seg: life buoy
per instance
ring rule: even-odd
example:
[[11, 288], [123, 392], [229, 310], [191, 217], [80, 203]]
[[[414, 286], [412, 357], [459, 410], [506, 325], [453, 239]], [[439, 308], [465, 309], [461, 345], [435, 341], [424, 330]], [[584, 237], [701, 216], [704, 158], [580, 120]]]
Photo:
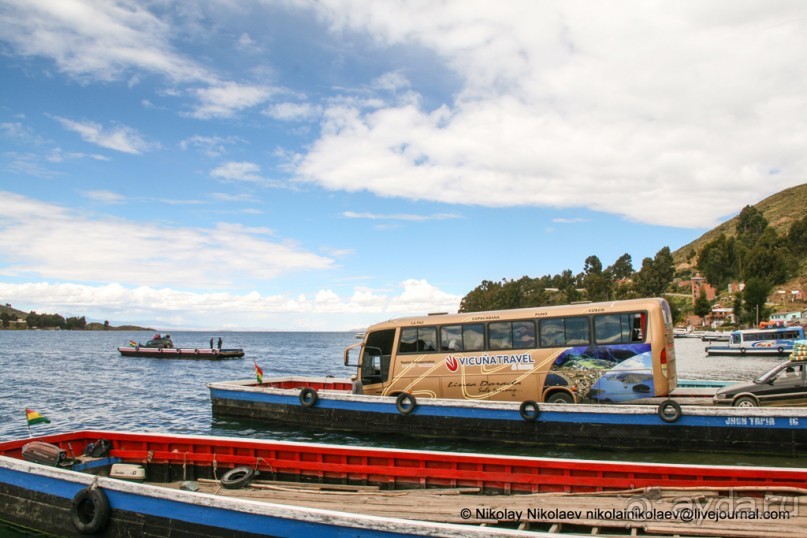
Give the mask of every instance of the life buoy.
[[72, 523], [81, 534], [94, 534], [104, 529], [108, 523], [111, 512], [109, 502], [105, 493], [100, 489], [96, 487], [90, 487], [80, 490], [73, 498], [70, 512], [71, 514]]
[[675, 400], [669, 399], [659, 404], [657, 412], [659, 417], [665, 422], [670, 423], [678, 421], [682, 415], [682, 410], [680, 405]]
[[242, 466], [232, 469], [223, 475], [220, 481], [222, 486], [227, 489], [239, 489], [244, 487], [256, 476], [257, 471], [252, 468], [246, 466]]
[[316, 390], [310, 387], [306, 387], [301, 390], [299, 397], [300, 402], [303, 407], [308, 408], [315, 406], [318, 401], [318, 394]]
[[396, 399], [396, 408], [401, 414], [408, 415], [416, 408], [417, 404], [416, 398], [412, 395], [405, 392], [398, 395]]
[[540, 413], [540, 409], [536, 401], [530, 400], [526, 400], [521, 403], [519, 410], [519, 412], [522, 418], [527, 421], [530, 422], [536, 421]]

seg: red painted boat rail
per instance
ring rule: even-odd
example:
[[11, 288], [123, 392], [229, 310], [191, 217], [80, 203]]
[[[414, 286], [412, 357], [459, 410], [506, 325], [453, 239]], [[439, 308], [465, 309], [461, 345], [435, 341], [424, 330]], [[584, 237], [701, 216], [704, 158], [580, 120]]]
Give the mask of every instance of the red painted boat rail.
[[82, 431], [0, 443], [0, 455], [21, 458], [21, 447], [32, 439], [52, 443], [80, 455], [87, 444], [102, 438], [112, 442], [111, 456], [129, 463], [213, 467], [214, 472], [222, 474], [235, 466], [249, 466], [263, 473], [302, 481], [380, 485], [385, 488], [452, 488], [471, 487], [506, 493], [568, 492], [572, 493], [612, 491], [649, 487], [720, 488], [754, 487], [771, 489], [788, 487], [807, 488], [807, 469], [660, 464], [521, 457], [372, 448], [212, 437], [102, 431]]

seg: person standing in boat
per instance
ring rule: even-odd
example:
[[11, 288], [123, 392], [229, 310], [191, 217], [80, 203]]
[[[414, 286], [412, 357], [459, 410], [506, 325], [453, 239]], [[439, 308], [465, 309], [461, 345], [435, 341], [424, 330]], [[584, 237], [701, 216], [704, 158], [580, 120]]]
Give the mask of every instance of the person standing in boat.
[[211, 337], [210, 342], [210, 348], [211, 350], [214, 349], [214, 339], [215, 338]]
[[217, 345], [218, 343], [218, 350], [221, 350], [222, 346], [222, 339], [220, 336], [218, 339]]

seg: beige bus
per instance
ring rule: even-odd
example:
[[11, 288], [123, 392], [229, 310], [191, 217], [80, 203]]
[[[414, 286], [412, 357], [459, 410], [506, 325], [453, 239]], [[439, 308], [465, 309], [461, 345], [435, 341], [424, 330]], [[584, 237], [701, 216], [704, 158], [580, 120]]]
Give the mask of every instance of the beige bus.
[[344, 355], [345, 365], [358, 367], [354, 393], [393, 396], [406, 394], [421, 398], [440, 398], [560, 403], [613, 403], [667, 395], [677, 386], [671, 310], [666, 300], [658, 298], [642, 299], [457, 314], [441, 314], [395, 319], [368, 327], [363, 342], [347, 347]]

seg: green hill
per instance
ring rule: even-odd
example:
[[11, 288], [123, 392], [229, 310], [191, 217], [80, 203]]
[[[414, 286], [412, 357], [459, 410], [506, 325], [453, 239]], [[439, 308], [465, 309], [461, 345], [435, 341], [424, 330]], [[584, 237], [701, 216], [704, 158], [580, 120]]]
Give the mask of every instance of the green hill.
[[[769, 226], [773, 227], [780, 236], [786, 234], [793, 222], [802, 219], [807, 211], [807, 183], [784, 190], [775, 194], [754, 205], [755, 208], [761, 211], [768, 222]], [[687, 258], [692, 251], [699, 252], [705, 244], [717, 238], [721, 233], [729, 237], [736, 235], [738, 216], [742, 208], [738, 208], [737, 216], [721, 224], [703, 235], [699, 238], [673, 252], [673, 257], [677, 266], [686, 263]]]

